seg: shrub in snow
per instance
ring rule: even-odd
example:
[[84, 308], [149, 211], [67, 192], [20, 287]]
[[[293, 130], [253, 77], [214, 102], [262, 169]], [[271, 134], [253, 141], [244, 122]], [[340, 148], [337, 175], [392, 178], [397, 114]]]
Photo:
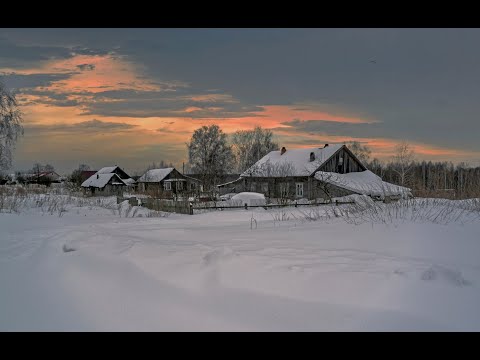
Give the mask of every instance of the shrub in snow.
[[72, 247], [70, 247], [66, 244], [64, 244], [62, 248], [63, 252], [71, 252], [77, 250]]
[[348, 195], [346, 196], [333, 198], [332, 200], [334, 203], [338, 201], [340, 203], [352, 202], [356, 204], [368, 206], [370, 205], [373, 206], [374, 204], [374, 200], [369, 196], [365, 195], [351, 194], [353, 195]]

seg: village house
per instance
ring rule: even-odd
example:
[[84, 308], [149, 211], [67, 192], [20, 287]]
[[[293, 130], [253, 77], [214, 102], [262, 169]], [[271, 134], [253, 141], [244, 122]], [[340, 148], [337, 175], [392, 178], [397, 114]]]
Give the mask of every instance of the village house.
[[125, 190], [131, 189], [135, 189], [136, 183], [127, 173], [118, 166], [113, 166], [109, 167], [105, 167], [97, 171], [82, 183], [81, 186], [87, 194], [94, 195], [101, 195], [106, 196], [113, 195], [117, 195], [121, 196]]
[[54, 171], [41, 171], [43, 172], [29, 174], [25, 176], [26, 178], [26, 183], [45, 184], [55, 183], [59, 183], [64, 180], [59, 174]]
[[105, 167], [97, 171], [97, 174], [104, 174], [115, 173], [127, 186], [128, 187], [134, 188], [136, 185], [136, 181], [117, 165], [109, 167]]
[[391, 196], [400, 196], [411, 189], [408, 189], [384, 182], [377, 176], [369, 171], [344, 144], [325, 144], [324, 147], [293, 149], [288, 150], [284, 147], [279, 151], [273, 151], [266, 155], [251, 167], [242, 173], [238, 179], [218, 186], [220, 194], [246, 192], [253, 192], [262, 193], [269, 198], [298, 199], [306, 198], [310, 200], [320, 198], [329, 200], [334, 197], [339, 197], [354, 194], [363, 194], [373, 196], [381, 196], [387, 194]]
[[138, 179], [138, 189], [143, 192], [150, 192], [158, 196], [165, 198], [171, 198], [177, 195], [186, 194], [191, 195], [200, 193], [203, 190], [199, 180], [189, 176], [181, 174], [179, 171], [174, 168], [162, 168], [160, 169], [150, 169]]
[[96, 173], [82, 183], [81, 185], [87, 195], [98, 196], [109, 196], [113, 195], [122, 196], [124, 191], [127, 187], [127, 185], [118, 175], [114, 173], [110, 173], [102, 174]]

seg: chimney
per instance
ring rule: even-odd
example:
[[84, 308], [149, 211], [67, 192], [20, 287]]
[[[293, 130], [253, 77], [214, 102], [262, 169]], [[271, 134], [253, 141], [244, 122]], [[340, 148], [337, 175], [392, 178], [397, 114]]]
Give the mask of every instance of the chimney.
[[281, 155], [282, 155], [286, 152], [286, 148], [284, 147], [282, 147], [281, 151]]
[[99, 179], [99, 174], [97, 174], [97, 179]]
[[328, 147], [330, 145], [328, 143], [324, 145], [324, 148]]
[[310, 155], [310, 162], [314, 161], [315, 160], [315, 156], [314, 152], [311, 152]]

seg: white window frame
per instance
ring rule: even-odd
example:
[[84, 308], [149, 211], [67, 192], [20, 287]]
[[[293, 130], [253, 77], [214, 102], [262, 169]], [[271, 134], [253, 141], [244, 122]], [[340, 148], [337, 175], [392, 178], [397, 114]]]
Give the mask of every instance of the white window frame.
[[[299, 197], [303, 197], [304, 195], [304, 183], [302, 182], [297, 182], [296, 185], [296, 196]], [[300, 190], [302, 191], [299, 191]]]
[[164, 185], [165, 190], [171, 190], [171, 182], [165, 182]]

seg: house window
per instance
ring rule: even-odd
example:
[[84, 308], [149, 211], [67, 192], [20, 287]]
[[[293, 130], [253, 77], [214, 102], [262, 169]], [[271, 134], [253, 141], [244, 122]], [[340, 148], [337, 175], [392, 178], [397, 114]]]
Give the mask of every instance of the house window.
[[165, 182], [164, 184], [165, 190], [171, 190], [171, 182]]
[[179, 181], [178, 183], [177, 181], [177, 190], [183, 190], [183, 182]]
[[190, 189], [193, 190], [195, 190], [195, 183], [191, 183], [190, 185]]
[[285, 183], [280, 183], [280, 195], [282, 198], [287, 196], [288, 194], [288, 183], [287, 183], [283, 182]]
[[296, 196], [299, 197], [303, 197], [303, 183], [296, 183]]

